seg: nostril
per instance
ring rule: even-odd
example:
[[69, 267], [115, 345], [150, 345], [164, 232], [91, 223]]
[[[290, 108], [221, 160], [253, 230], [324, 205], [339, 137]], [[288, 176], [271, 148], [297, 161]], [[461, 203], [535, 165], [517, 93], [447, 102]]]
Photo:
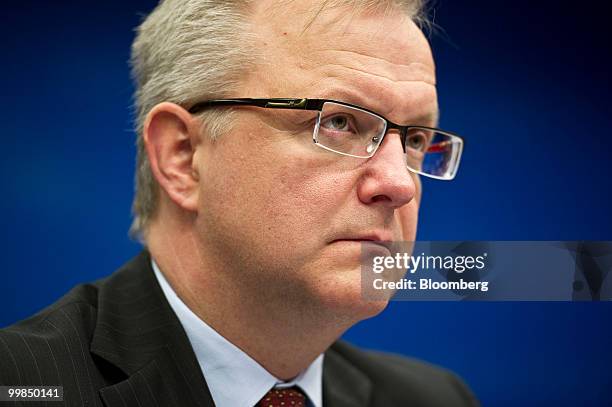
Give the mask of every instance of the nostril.
[[371, 200], [372, 202], [389, 201], [390, 201], [390, 198], [387, 196], [382, 194], [374, 196]]

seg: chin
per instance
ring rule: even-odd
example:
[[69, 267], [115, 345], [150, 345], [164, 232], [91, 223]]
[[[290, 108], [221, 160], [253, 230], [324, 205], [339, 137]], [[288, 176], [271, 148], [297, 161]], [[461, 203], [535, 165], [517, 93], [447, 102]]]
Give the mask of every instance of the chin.
[[389, 302], [388, 300], [363, 300], [364, 304], [362, 306], [361, 312], [359, 315], [359, 321], [371, 318], [381, 313], [387, 306]]
[[360, 270], [334, 272], [334, 280], [325, 279], [321, 279], [319, 285], [315, 287], [317, 302], [321, 305], [325, 312], [349, 321], [353, 324], [359, 321], [370, 318], [379, 314], [387, 307], [389, 299], [378, 299], [374, 300], [363, 295], [361, 284], [361, 279]]

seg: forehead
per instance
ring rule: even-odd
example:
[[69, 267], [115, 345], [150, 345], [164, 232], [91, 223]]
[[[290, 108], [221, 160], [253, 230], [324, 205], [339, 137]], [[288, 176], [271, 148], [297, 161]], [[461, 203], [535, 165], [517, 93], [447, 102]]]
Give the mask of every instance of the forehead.
[[249, 78], [248, 85], [250, 94], [269, 97], [313, 97], [338, 99], [358, 104], [378, 112], [399, 123], [407, 122], [412, 118], [435, 114], [437, 107], [434, 64], [428, 42], [415, 24], [399, 10], [386, 12], [361, 12], [345, 7], [332, 8], [321, 11], [317, 1], [288, 2], [279, 10], [277, 1], [261, 1], [253, 14], [253, 23], [258, 49], [261, 54], [259, 67]]

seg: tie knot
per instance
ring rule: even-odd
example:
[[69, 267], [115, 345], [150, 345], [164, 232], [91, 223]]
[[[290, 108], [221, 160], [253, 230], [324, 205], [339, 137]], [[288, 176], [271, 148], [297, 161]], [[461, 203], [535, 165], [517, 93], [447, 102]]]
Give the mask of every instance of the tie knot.
[[258, 407], [306, 407], [306, 397], [300, 388], [296, 386], [281, 389], [277, 388], [271, 389], [262, 399], [258, 405]]

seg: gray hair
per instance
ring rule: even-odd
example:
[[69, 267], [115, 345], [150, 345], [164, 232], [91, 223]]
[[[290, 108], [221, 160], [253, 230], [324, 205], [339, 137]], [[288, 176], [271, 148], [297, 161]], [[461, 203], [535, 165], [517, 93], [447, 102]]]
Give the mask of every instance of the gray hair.
[[[130, 230], [131, 237], [142, 239], [147, 226], [156, 213], [159, 194], [159, 186], [152, 173], [143, 140], [143, 125], [148, 112], [157, 104], [166, 101], [188, 106], [199, 100], [229, 97], [236, 97], [235, 92], [240, 84], [241, 75], [255, 64], [257, 57], [248, 19], [251, 7], [257, 0], [162, 0], [136, 30], [137, 34], [132, 46], [131, 65], [135, 88], [135, 125], [137, 136], [137, 154], [135, 180], [135, 194], [132, 206], [134, 218]], [[313, 18], [325, 8], [347, 6], [359, 10], [383, 10], [387, 12], [394, 7], [398, 7], [419, 24], [424, 22], [423, 12], [424, 0], [322, 0]], [[218, 137], [229, 130], [232, 111], [212, 109], [200, 114], [203, 130], [213, 138]]]

